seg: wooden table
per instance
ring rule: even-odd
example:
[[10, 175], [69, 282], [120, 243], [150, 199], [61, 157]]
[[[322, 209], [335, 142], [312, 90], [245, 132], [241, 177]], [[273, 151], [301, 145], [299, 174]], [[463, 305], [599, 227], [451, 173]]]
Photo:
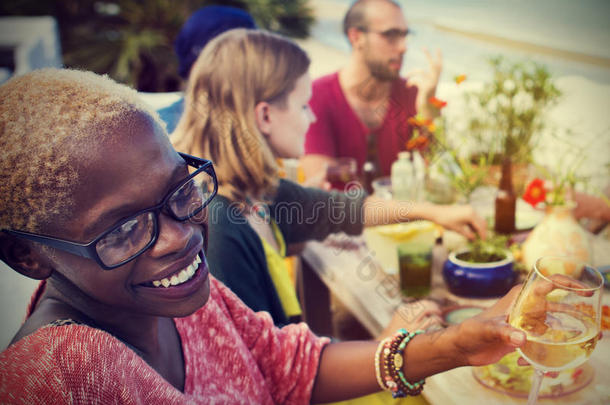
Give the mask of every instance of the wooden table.
[[[322, 311], [319, 304], [328, 305], [328, 289], [341, 301], [374, 337], [389, 323], [394, 310], [402, 300], [398, 287], [397, 276], [386, 274], [375, 258], [375, 252], [368, 249], [362, 237], [351, 237], [344, 235], [333, 235], [325, 242], [309, 242], [302, 253], [303, 263], [303, 277], [311, 281], [317, 279], [318, 287], [313, 293], [308, 284], [304, 290], [309, 290], [309, 301], [314, 300], [318, 309], [311, 310], [311, 302], [304, 302], [305, 319], [310, 323]], [[463, 367], [428, 377], [423, 395], [432, 404], [446, 405], [479, 404], [524, 404], [527, 400], [498, 393], [479, 384], [473, 376], [471, 367]], [[610, 404], [610, 334], [606, 333], [604, 338], [598, 344], [589, 361], [595, 370], [594, 379], [587, 387], [573, 394], [564, 397], [542, 400], [538, 403], [583, 404]], [[610, 241], [592, 238], [595, 257], [593, 263], [597, 265], [610, 264]], [[492, 305], [495, 300], [470, 300], [454, 296], [438, 285], [431, 293], [436, 298], [445, 298], [460, 304]], [[328, 334], [330, 317], [321, 316], [324, 322], [311, 329], [319, 333]], [[610, 293], [606, 291], [603, 298], [604, 304], [610, 305]]]

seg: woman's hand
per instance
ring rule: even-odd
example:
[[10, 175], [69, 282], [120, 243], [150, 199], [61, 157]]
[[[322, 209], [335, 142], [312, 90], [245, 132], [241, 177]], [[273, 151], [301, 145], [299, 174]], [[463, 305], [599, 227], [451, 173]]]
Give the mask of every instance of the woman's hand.
[[378, 337], [379, 341], [394, 334], [398, 329], [403, 328], [410, 332], [418, 330], [426, 330], [434, 326], [442, 324], [441, 311], [439, 307], [434, 301], [428, 300], [421, 300], [413, 302], [400, 304], [395, 311], [391, 320], [387, 327], [382, 332]]
[[485, 240], [487, 229], [487, 224], [485, 220], [477, 214], [471, 206], [467, 205], [440, 205], [436, 207], [433, 221], [447, 229], [452, 230], [461, 234], [471, 240], [475, 238], [475, 233]]
[[524, 332], [511, 326], [507, 323], [509, 311], [521, 290], [521, 286], [516, 286], [493, 306], [480, 314], [461, 323], [454, 331], [455, 353], [461, 360], [461, 364], [477, 366], [495, 363], [505, 355], [513, 351], [525, 343], [526, 337]]

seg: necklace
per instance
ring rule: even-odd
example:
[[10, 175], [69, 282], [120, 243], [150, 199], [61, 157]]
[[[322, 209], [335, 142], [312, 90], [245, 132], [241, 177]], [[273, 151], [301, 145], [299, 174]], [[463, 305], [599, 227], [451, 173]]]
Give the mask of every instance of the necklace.
[[248, 197], [246, 197], [245, 201], [250, 208], [250, 212], [253, 213], [264, 221], [267, 222], [270, 216], [269, 211], [269, 207], [266, 203], [262, 202], [254, 202]]

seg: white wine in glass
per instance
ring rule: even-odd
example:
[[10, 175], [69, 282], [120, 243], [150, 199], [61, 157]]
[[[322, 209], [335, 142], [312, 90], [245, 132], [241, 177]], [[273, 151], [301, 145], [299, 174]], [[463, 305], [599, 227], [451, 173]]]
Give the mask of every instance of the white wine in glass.
[[528, 405], [535, 404], [544, 373], [550, 371], [557, 371], [578, 366], [588, 359], [595, 347], [600, 331], [603, 278], [597, 269], [575, 258], [559, 256], [543, 256], [537, 260], [526, 281], [510, 313], [509, 320], [511, 325], [524, 331], [527, 337], [526, 344], [517, 350], [535, 369], [534, 378], [528, 399]]

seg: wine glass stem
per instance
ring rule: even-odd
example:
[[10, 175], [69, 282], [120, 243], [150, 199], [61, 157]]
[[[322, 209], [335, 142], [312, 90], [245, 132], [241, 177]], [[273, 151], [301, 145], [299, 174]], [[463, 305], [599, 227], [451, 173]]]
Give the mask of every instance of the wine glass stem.
[[533, 375], [532, 385], [529, 393], [527, 405], [533, 405], [536, 403], [538, 395], [544, 375], [544, 371], [535, 368], [534, 377]]

